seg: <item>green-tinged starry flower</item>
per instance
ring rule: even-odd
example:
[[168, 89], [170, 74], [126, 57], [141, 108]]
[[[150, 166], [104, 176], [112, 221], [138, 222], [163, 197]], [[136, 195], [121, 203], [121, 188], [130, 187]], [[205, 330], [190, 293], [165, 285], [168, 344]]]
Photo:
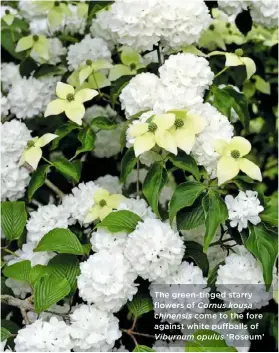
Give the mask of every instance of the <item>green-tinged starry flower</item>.
[[48, 39], [44, 36], [40, 35], [30, 35], [22, 38], [18, 41], [15, 51], [18, 52], [27, 51], [25, 50], [31, 49], [31, 53], [33, 52], [40, 56], [42, 59], [47, 60], [49, 59], [48, 43]]

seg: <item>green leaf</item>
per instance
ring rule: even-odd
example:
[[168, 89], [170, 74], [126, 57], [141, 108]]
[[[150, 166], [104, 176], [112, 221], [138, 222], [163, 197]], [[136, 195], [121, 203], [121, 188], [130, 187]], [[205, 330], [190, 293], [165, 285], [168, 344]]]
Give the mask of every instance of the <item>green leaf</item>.
[[31, 262], [28, 260], [24, 260], [11, 265], [4, 268], [3, 273], [5, 276], [13, 279], [16, 280], [28, 282], [30, 277], [29, 278], [31, 267]]
[[180, 152], [177, 156], [170, 154], [168, 157], [169, 159], [174, 165], [175, 166], [192, 174], [198, 182], [200, 179], [199, 169], [198, 167], [195, 160], [192, 156], [188, 155], [185, 153]]
[[149, 347], [144, 345], [136, 345], [133, 351], [134, 352], [156, 352], [156, 351]]
[[278, 225], [278, 202], [277, 197], [270, 197], [269, 199], [268, 197], [265, 203], [264, 210], [260, 215], [261, 220], [273, 226], [277, 227]]
[[115, 233], [124, 231], [130, 233], [135, 230], [136, 226], [137, 226], [138, 222], [142, 222], [142, 219], [136, 214], [132, 212], [126, 210], [122, 210], [120, 211], [112, 212], [101, 221], [97, 226], [98, 227], [107, 227], [110, 232]]
[[276, 260], [278, 252], [278, 243], [277, 232], [273, 229], [268, 228], [263, 224], [261, 223], [255, 226], [251, 225], [249, 228], [249, 235], [248, 239], [244, 243], [245, 247], [258, 259], [262, 266], [263, 273], [263, 277], [266, 285], [266, 288], [268, 291], [272, 283], [273, 277], [273, 270]]
[[81, 166], [80, 161], [71, 162], [67, 160], [67, 159], [63, 157], [58, 158], [52, 162], [53, 166], [63, 175], [71, 182], [76, 183], [79, 181], [81, 172]]
[[51, 150], [52, 150], [56, 149], [59, 145], [60, 140], [64, 138], [66, 136], [72, 131], [80, 128], [77, 124], [71, 123], [67, 123], [56, 129], [55, 134], [59, 136], [58, 137], [52, 141], [52, 143]]
[[44, 184], [46, 177], [48, 171], [50, 167], [51, 166], [47, 164], [39, 166], [33, 173], [30, 182], [29, 181], [27, 196], [28, 194], [28, 199], [30, 202], [35, 192]]
[[5, 236], [8, 240], [12, 240], [19, 239], [22, 234], [27, 220], [27, 216], [25, 207], [25, 203], [22, 201], [6, 201], [2, 202], [1, 213], [1, 225], [3, 232]]
[[121, 77], [124, 76], [129, 75], [133, 75], [134, 73], [129, 67], [121, 64], [116, 64], [118, 65], [115, 65], [110, 69], [109, 78], [110, 81], [115, 81]]
[[79, 154], [83, 152], [87, 152], [93, 150], [95, 141], [96, 139], [96, 135], [94, 131], [89, 127], [86, 128], [79, 131], [78, 138], [82, 145], [81, 147], [77, 149], [75, 156], [75, 157]]
[[155, 214], [159, 217], [160, 217], [158, 206], [158, 204], [160, 193], [162, 189], [165, 185], [167, 182], [168, 177], [166, 169], [164, 168], [160, 162], [155, 162], [151, 167], [148, 172], [148, 173], [145, 178], [143, 185], [143, 193], [148, 202]]
[[105, 87], [112, 85], [111, 84], [110, 80], [106, 77], [102, 71], [95, 71], [89, 76], [88, 81], [89, 87], [93, 89], [99, 89]]
[[140, 56], [136, 51], [129, 47], [123, 47], [121, 50], [120, 58], [122, 63], [125, 65], [129, 66], [132, 64], [138, 64], [140, 61]]
[[34, 77], [37, 78], [49, 75], [57, 74], [55, 75], [62, 74], [66, 71], [61, 67], [56, 65], [46, 64], [42, 64], [36, 71], [34, 74]]
[[140, 294], [137, 294], [133, 299], [133, 300], [128, 302], [127, 305], [128, 308], [130, 313], [134, 316], [133, 317], [137, 319], [143, 315], [153, 310], [153, 303], [151, 297], [144, 296]]
[[91, 127], [95, 127], [100, 129], [103, 130], [111, 130], [116, 128], [117, 126], [117, 124], [113, 121], [106, 117], [97, 117], [93, 119], [91, 123]]
[[61, 278], [49, 275], [47, 275], [42, 277], [35, 283], [34, 288], [34, 304], [36, 312], [38, 313], [42, 312], [46, 310], [51, 306], [55, 304], [69, 294], [71, 290], [71, 286], [66, 278], [62, 279]]
[[30, 269], [29, 277], [27, 281], [29, 283], [32, 285], [34, 285], [38, 279], [39, 280], [42, 277], [48, 273], [47, 268], [46, 266], [40, 265], [36, 265]]
[[179, 211], [185, 207], [187, 207], [192, 206], [195, 201], [199, 196], [205, 189], [204, 185], [198, 182], [193, 181], [189, 181], [181, 184], [176, 188], [173, 194], [171, 201], [170, 200], [169, 215], [170, 223], [172, 223], [174, 218], [178, 212]]
[[1, 342], [5, 341], [6, 340], [10, 337], [12, 336], [11, 332], [10, 332], [6, 329], [3, 327], [1, 327]]
[[123, 184], [125, 182], [129, 174], [131, 173], [135, 166], [137, 162], [137, 160], [134, 153], [134, 149], [132, 148], [131, 148], [127, 150], [121, 162], [121, 169], [120, 180]]
[[253, 79], [255, 79], [255, 86], [257, 90], [265, 94], [266, 94], [270, 95], [271, 93], [270, 83], [264, 80], [264, 79], [257, 75], [255, 75], [254, 74]]
[[34, 252], [45, 251], [54, 251], [60, 253], [80, 255], [84, 255], [84, 250], [80, 242], [74, 233], [67, 229], [61, 228], [55, 228], [49, 232], [42, 238], [37, 246], [34, 250]]
[[205, 219], [206, 231], [204, 239], [204, 244], [203, 248], [204, 252], [207, 252], [209, 246], [218, 228], [221, 223], [228, 219], [228, 213], [227, 208], [225, 203], [217, 192], [210, 189], [207, 194], [203, 197], [202, 203], [205, 215]]
[[21, 76], [23, 77], [27, 77], [31, 76], [32, 73], [38, 69], [38, 65], [35, 60], [30, 57], [28, 57], [20, 63], [19, 70]]
[[187, 207], [178, 212], [176, 217], [177, 225], [178, 230], [187, 230], [192, 229], [197, 227], [205, 222], [205, 218], [204, 211], [202, 205], [202, 197], [199, 197], [194, 203], [191, 207]]
[[113, 107], [115, 106], [117, 99], [121, 93], [124, 87], [128, 84], [132, 77], [133, 76], [128, 75], [127, 76], [123, 76], [118, 79], [115, 81], [113, 83], [111, 87], [111, 102]]
[[233, 104], [233, 100], [229, 94], [225, 91], [215, 86], [212, 86], [213, 98], [213, 100], [212, 105], [216, 107], [220, 112], [221, 113], [226, 116], [230, 119], [231, 112], [231, 108]]
[[1, 46], [12, 56], [16, 59], [21, 60], [23, 60], [25, 57], [25, 53], [19, 53], [15, 52], [16, 45], [16, 41], [21, 37], [20, 33], [12, 31], [9, 29], [3, 29], [1, 32]]
[[229, 94], [232, 100], [232, 106], [231, 106], [235, 111], [239, 117], [240, 120], [246, 131], [248, 131], [250, 118], [248, 107], [248, 103], [246, 97], [243, 93], [237, 92], [233, 87], [229, 86], [227, 86], [222, 90]]
[[192, 241], [186, 241], [185, 244], [186, 248], [185, 253], [183, 259], [187, 260], [188, 259], [192, 259], [195, 263], [198, 267], [199, 266], [203, 273], [203, 276], [206, 277], [208, 276], [209, 266], [209, 262], [207, 256], [203, 251], [203, 249], [202, 245], [196, 242]]
[[74, 255], [63, 254], [59, 254], [50, 260], [50, 261], [47, 266], [49, 274], [61, 279], [66, 278], [68, 281], [71, 287], [71, 293], [74, 293], [77, 287], [77, 277], [80, 273], [79, 262], [76, 256]]
[[237, 352], [237, 349], [233, 347], [227, 345], [226, 340], [222, 339], [220, 334], [214, 331], [210, 330], [197, 330], [193, 335], [193, 339], [192, 339], [188, 341], [187, 342], [185, 346], [185, 352]]

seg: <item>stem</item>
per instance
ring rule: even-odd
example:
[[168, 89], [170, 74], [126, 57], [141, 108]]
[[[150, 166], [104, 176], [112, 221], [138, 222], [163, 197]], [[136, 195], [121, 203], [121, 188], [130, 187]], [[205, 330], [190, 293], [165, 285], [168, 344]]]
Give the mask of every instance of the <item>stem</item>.
[[136, 193], [137, 191], [137, 196], [141, 195], [140, 194], [139, 183], [139, 160], [137, 160], [137, 181], [136, 186], [137, 190]]
[[135, 328], [137, 320], [137, 318], [134, 318], [133, 323], [131, 328], [132, 332]]
[[227, 67], [225, 67], [215, 75], [215, 78], [219, 76], [223, 73], [229, 68]]
[[159, 43], [156, 49], [158, 58], [159, 65], [162, 66], [162, 63], [160, 50], [160, 46]]
[[14, 256], [19, 257], [16, 253], [7, 248], [2, 248], [0, 249]]
[[219, 240], [210, 244], [209, 247], [216, 245], [224, 244], [224, 243], [234, 240], [233, 238], [229, 238], [227, 239], [219, 241], [221, 240]]
[[52, 183], [49, 179], [45, 179], [45, 184], [61, 198], [65, 195], [59, 188]]
[[100, 96], [101, 98], [103, 96], [102, 92], [101, 92], [98, 84], [96, 79], [94, 70], [93, 69], [92, 73], [96, 86]]

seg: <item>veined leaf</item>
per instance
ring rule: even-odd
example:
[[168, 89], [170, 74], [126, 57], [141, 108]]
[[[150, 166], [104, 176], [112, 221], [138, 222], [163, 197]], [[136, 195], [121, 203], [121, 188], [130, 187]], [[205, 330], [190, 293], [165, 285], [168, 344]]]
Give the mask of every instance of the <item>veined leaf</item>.
[[27, 220], [27, 216], [25, 207], [25, 203], [22, 201], [6, 201], [1, 203], [1, 226], [4, 234], [7, 239], [12, 240], [19, 239], [22, 234]]

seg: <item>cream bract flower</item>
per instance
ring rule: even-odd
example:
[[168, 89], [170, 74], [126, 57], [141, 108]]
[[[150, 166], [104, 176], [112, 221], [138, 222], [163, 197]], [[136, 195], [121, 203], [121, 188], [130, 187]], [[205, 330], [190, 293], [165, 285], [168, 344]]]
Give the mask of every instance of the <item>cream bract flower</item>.
[[175, 118], [174, 126], [170, 129], [170, 133], [171, 133], [174, 139], [177, 146], [188, 154], [190, 153], [195, 143], [196, 138], [196, 134], [197, 134], [204, 130], [206, 125], [206, 121], [201, 117], [197, 115], [193, 114], [187, 114], [187, 110], [175, 110], [168, 112], [175, 114], [176, 120]]
[[70, 85], [60, 82], [58, 82], [56, 88], [56, 94], [59, 98], [50, 102], [47, 107], [45, 114], [45, 117], [52, 115], [57, 115], [65, 112], [66, 116], [71, 120], [79, 125], [83, 124], [82, 123], [82, 119], [85, 113], [85, 109], [83, 103], [87, 101], [91, 100], [98, 95], [98, 91], [91, 89], [82, 89], [76, 93], [74, 88]]
[[168, 130], [174, 125], [175, 121], [175, 114], [162, 114], [160, 115], [156, 115], [150, 119], [150, 122], [147, 121], [134, 124], [129, 127], [129, 135], [135, 138], [134, 147], [136, 157], [145, 152], [151, 150], [157, 143], [157, 145], [174, 154], [177, 154], [177, 149], [175, 141], [172, 135]]
[[48, 133], [40, 137], [36, 137], [27, 143], [27, 147], [23, 153], [19, 162], [20, 167], [22, 164], [27, 163], [35, 170], [36, 170], [39, 162], [42, 156], [42, 151], [41, 147], [43, 147], [49, 143], [54, 139], [58, 137], [58, 135]]
[[103, 220], [108, 214], [112, 212], [112, 210], [117, 208], [121, 202], [121, 201], [126, 200], [124, 196], [120, 194], [116, 194], [110, 195], [110, 194], [107, 190], [100, 188], [100, 189], [96, 191], [93, 197], [94, 201], [94, 205], [87, 215], [84, 221], [86, 223], [90, 223], [98, 219]]
[[48, 44], [48, 40], [45, 36], [39, 35], [30, 35], [20, 39], [17, 44], [15, 51], [18, 52], [27, 51], [25, 50], [31, 49], [31, 55], [32, 57], [32, 53], [38, 54], [42, 59], [47, 60], [49, 59]]
[[229, 143], [225, 141], [221, 140], [216, 140], [214, 144], [216, 152], [221, 156], [217, 164], [217, 170], [218, 184], [220, 185], [229, 180], [237, 176], [240, 170], [246, 174], [253, 179], [260, 181], [262, 181], [262, 176], [259, 167], [249, 160], [243, 157], [249, 153], [251, 149], [251, 145], [249, 141], [242, 137], [233, 137]]

